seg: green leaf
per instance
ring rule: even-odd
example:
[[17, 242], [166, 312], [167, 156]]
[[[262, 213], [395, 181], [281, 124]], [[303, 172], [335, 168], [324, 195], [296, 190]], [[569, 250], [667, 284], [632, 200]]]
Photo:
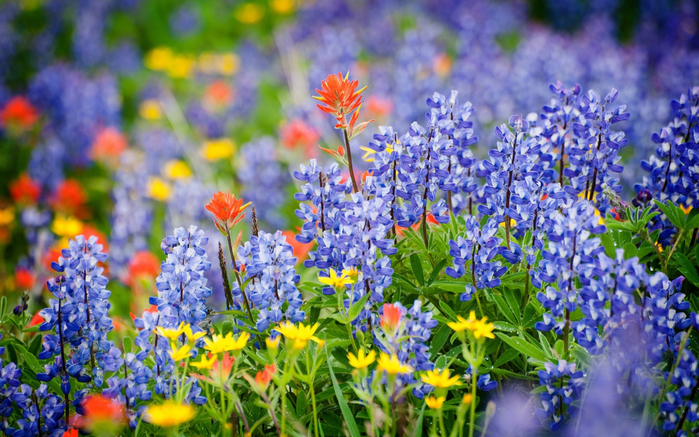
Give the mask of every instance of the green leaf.
[[624, 257], [627, 259], [633, 258], [633, 257], [637, 256], [638, 250], [636, 246], [632, 243], [628, 243], [623, 247], [624, 251]]
[[13, 346], [24, 360], [32, 370], [39, 373], [44, 372], [45, 369], [41, 365], [36, 357], [27, 350], [23, 345], [19, 344], [19, 342], [14, 342]]
[[502, 331], [509, 332], [516, 332], [518, 331], [518, 327], [506, 322], [494, 322], [493, 324], [495, 329]]
[[685, 224], [685, 215], [683, 211], [677, 206], [671, 203], [662, 203], [656, 200], [655, 199], [655, 203], [659, 208], [667, 217], [675, 227], [679, 229], [683, 229]]
[[448, 340], [451, 330], [447, 325], [441, 325], [434, 336], [431, 342], [430, 349], [430, 354], [433, 356], [437, 354]]
[[693, 208], [688, 216], [686, 220], [685, 226], [685, 230], [693, 230], [691, 229], [699, 228], [699, 209], [697, 208]]
[[615, 256], [615, 251], [616, 247], [615, 246], [614, 241], [609, 233], [605, 233], [598, 236], [600, 239], [604, 247], [606, 255], [608, 256], [613, 257]]
[[[347, 403], [339, 386], [329, 359], [328, 360], [328, 368], [332, 380], [334, 391], [344, 419], [351, 437], [362, 437], [354, 417]], [[327, 355], [327, 348], [326, 353]]]
[[493, 298], [499, 311], [507, 318], [510, 323], [514, 325], [518, 325], [518, 321], [510, 309], [507, 305], [504, 299], [498, 293], [493, 293]]
[[520, 338], [516, 337], [510, 337], [499, 332], [495, 334], [500, 338], [506, 343], [510, 346], [526, 356], [540, 361], [547, 361], [548, 359], [542, 350], [536, 346]]
[[131, 353], [133, 349], [133, 341], [131, 337], [127, 336], [126, 335], [123, 339], [123, 349], [124, 353]]
[[677, 259], [679, 263], [679, 271], [684, 275], [686, 279], [699, 288], [699, 274], [696, 268], [683, 253], [675, 252], [672, 257]]
[[443, 260], [439, 262], [430, 275], [427, 284], [430, 285], [432, 284], [443, 270], [445, 265], [446, 265], [447, 259], [443, 259]]
[[6, 311], [7, 305], [7, 299], [5, 296], [2, 296], [1, 300], [0, 298], [0, 318], [4, 317]]
[[426, 408], [426, 403], [424, 403], [422, 408], [418, 417], [418, 419], [415, 425], [416, 430], [414, 436], [417, 437], [422, 437], [422, 426], [425, 408]]
[[443, 313], [449, 317], [452, 321], [456, 321], [457, 319], [457, 315], [449, 305], [448, 303], [444, 301], [439, 301], [439, 306]]
[[504, 353], [499, 356], [494, 365], [494, 367], [499, 367], [507, 363], [515, 358], [520, 355], [520, 352], [514, 349], [507, 349]]
[[413, 273], [416, 279], [420, 286], [424, 286], [425, 282], [424, 278], [424, 274], [421, 261], [419, 256], [414, 252], [410, 257], [410, 261]]
[[370, 292], [367, 292], [361, 299], [351, 305], [349, 312], [349, 320], [352, 321], [356, 319], [364, 307], [371, 294]]

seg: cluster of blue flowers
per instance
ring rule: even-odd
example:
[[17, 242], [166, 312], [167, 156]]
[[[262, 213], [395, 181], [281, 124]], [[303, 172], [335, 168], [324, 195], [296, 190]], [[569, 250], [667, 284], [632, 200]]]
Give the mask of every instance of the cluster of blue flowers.
[[[251, 236], [251, 240], [239, 248], [239, 261], [245, 268], [244, 280], [247, 284], [245, 288], [246, 297], [253, 307], [259, 309], [259, 315], [256, 324], [256, 329], [260, 332], [265, 331], [271, 323], [276, 324], [281, 323], [283, 316], [292, 323], [301, 322], [305, 317], [305, 312], [300, 309], [302, 302], [302, 295], [295, 285], [301, 280], [295, 269], [296, 260], [294, 256], [292, 246], [286, 242], [286, 237], [282, 235], [281, 231], [271, 234], [260, 230], [258, 236]], [[244, 310], [242, 293], [236, 281], [231, 286], [235, 307], [240, 310]], [[282, 307], [285, 303], [289, 304], [283, 312]]]
[[[344, 296], [344, 306], [348, 309], [369, 292], [371, 295], [364, 308], [352, 323], [359, 329], [366, 331], [371, 324], [375, 322], [376, 315], [372, 308], [374, 304], [383, 303], [383, 290], [391, 284], [393, 271], [390, 259], [386, 256], [396, 253], [392, 240], [387, 237], [392, 225], [389, 188], [374, 176], [368, 175], [362, 192], [349, 194], [353, 188], [350, 181], [341, 182], [342, 177], [338, 164], [332, 164], [324, 171], [313, 159], [309, 166], [301, 165], [301, 170], [294, 173], [295, 178], [305, 182], [295, 199], [303, 202], [295, 213], [305, 221], [297, 238], [302, 244], [317, 240], [317, 248], [309, 252], [309, 258], [303, 262], [306, 267], [315, 267], [321, 270], [323, 275], [329, 275], [330, 268], [338, 273], [344, 270], [357, 273], [356, 279]], [[332, 287], [327, 287], [322, 291], [329, 296], [336, 292]]]
[[[645, 206], [652, 198], [663, 202], [670, 201], [685, 208], [699, 207], [699, 142], [699, 87], [692, 87], [677, 100], [670, 102], [675, 117], [667, 126], [652, 135], [652, 140], [657, 146], [655, 152], [649, 159], [641, 162], [641, 168], [649, 174], [643, 178], [643, 182], [634, 186], [637, 193], [636, 204]], [[669, 245], [675, 232], [674, 228], [665, 215], [661, 215], [654, 222], [651, 231], [660, 230], [660, 242], [664, 245]]]
[[[423, 311], [421, 301], [415, 300], [411, 308], [407, 309], [399, 302], [392, 304], [400, 310], [401, 317], [394, 331], [378, 329], [379, 325], [372, 332], [374, 343], [383, 353], [397, 356], [402, 364], [406, 364], [416, 371], [434, 370], [434, 364], [430, 360], [430, 353], [427, 345], [432, 333], [432, 329], [437, 326], [437, 320], [433, 319], [431, 311]], [[432, 391], [433, 387], [420, 381], [413, 372], [404, 374], [399, 374], [396, 381], [397, 386], [388, 388], [394, 391], [394, 395], [399, 392], [401, 387], [411, 384], [415, 385], [412, 392], [417, 398], [421, 399]], [[383, 315], [384, 305], [379, 310], [379, 316]]]
[[[152, 395], [146, 384], [154, 377], [155, 382], [154, 389], [155, 393], [170, 398], [179, 388], [179, 381], [172, 380], [175, 364], [170, 355], [171, 347], [168, 341], [157, 334], [156, 328], [176, 329], [181, 323], [190, 325], [193, 333], [202, 332], [210, 322], [210, 308], [205, 303], [211, 294], [204, 273], [212, 267], [203, 248], [209, 242], [203, 231], [194, 226], [187, 228], [176, 228], [173, 235], [165, 238], [161, 244], [161, 248], [166, 255], [166, 260], [161, 264], [162, 271], [155, 281], [159, 296], [149, 298], [150, 303], [157, 306], [157, 312], [145, 311], [141, 318], [135, 318], [134, 323], [139, 333], [134, 343], [141, 349], [137, 354], [127, 353], [123, 362], [125, 370], [123, 375], [116, 375], [108, 381], [109, 388], [104, 394], [122, 401], [128, 410], [131, 427], [135, 426], [144, 408], [136, 402], [149, 400]], [[201, 394], [202, 390], [195, 379], [189, 378], [184, 384], [190, 384], [187, 400], [201, 406], [207, 401]], [[152, 369], [145, 365], [144, 360], [153, 352], [155, 363]]]

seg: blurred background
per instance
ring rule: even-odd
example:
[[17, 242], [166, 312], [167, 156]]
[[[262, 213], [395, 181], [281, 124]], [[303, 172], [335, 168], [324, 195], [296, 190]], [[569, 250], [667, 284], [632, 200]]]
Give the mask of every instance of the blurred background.
[[[699, 82], [699, 2], [684, 0], [646, 0], [416, 1], [264, 0], [245, 2], [229, 0], [17, 0], [0, 2], [0, 293], [17, 299], [25, 289], [40, 302], [50, 263], [73, 235], [96, 234], [110, 256], [106, 266], [117, 314], [130, 325], [129, 312], [139, 314], [146, 308], [161, 261], [160, 241], [176, 227], [194, 225], [204, 228], [212, 238], [207, 250], [213, 263], [208, 284], [222, 301], [217, 255], [217, 233], [204, 206], [218, 188], [254, 203], [263, 229], [285, 231], [300, 260], [308, 249], [292, 240], [300, 221], [296, 218], [292, 171], [311, 158], [330, 161], [317, 146], [336, 148], [340, 143], [331, 119], [317, 110], [311, 96], [327, 74], [342, 72], [368, 86], [362, 117], [377, 119], [354, 144], [356, 159], [379, 125], [391, 125], [400, 134], [414, 121], [424, 121], [425, 100], [435, 92], [459, 91], [459, 100], [473, 102], [478, 142], [476, 153], [483, 155], [496, 144], [493, 128], [513, 115], [539, 111], [553, 99], [548, 85], [560, 81], [568, 88], [577, 83], [604, 96], [613, 88], [620, 90], [617, 102], [627, 105], [632, 119], [617, 125], [631, 141], [624, 151], [624, 183], [628, 190], [641, 178], [639, 163], [655, 150], [650, 136], [670, 120], [670, 101]], [[239, 227], [248, 238], [249, 215]]]

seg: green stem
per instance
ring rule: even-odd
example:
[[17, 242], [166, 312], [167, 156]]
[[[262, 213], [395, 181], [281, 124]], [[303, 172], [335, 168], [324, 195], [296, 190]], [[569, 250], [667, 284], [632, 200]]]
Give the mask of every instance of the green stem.
[[[476, 391], [478, 372], [478, 367], [474, 365], [476, 363], [472, 363], [471, 380], [471, 393], [470, 416], [469, 437], [473, 437], [474, 431], [475, 416], [476, 396]], [[472, 341], [471, 346], [471, 353], [474, 358], [476, 356], [475, 351], [474, 344]]]
[[445, 428], [443, 417], [443, 411], [441, 407], [438, 412], [439, 418], [440, 431], [442, 436], [446, 436], [447, 434]]
[[306, 353], [306, 359], [307, 369], [309, 380], [309, 387], [311, 391], [312, 404], [313, 412], [313, 419], [314, 431], [315, 437], [318, 437], [318, 426], [317, 411], [315, 394], [314, 385], [315, 367], [313, 367], [313, 371], [311, 371], [310, 353], [309, 349]]

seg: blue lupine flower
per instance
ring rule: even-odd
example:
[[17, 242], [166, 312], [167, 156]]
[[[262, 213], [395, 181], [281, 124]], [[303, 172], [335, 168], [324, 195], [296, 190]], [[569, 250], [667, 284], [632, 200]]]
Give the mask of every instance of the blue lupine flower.
[[[91, 236], [87, 240], [81, 235], [69, 241], [69, 249], [62, 249], [62, 255], [57, 262], [52, 262], [52, 268], [62, 274], [59, 281], [53, 280], [49, 281], [48, 288], [55, 298], [50, 300], [50, 307], [42, 310], [41, 314], [45, 321], [39, 328], [43, 331], [54, 329], [60, 341], [56, 341], [55, 335], [47, 335], [44, 339], [43, 350], [38, 357], [44, 359], [60, 353], [63, 344], [70, 343], [72, 354], [61, 364], [63, 371], [63, 384], [69, 384], [64, 371], [81, 382], [93, 381], [96, 387], [102, 386], [105, 371], [116, 371], [104, 358], [113, 347], [113, 342], [107, 339], [107, 334], [114, 328], [108, 314], [110, 307], [109, 299], [110, 293], [105, 288], [109, 280], [101, 274], [105, 270], [96, 263], [106, 261], [107, 255], [102, 252], [103, 246], [97, 243], [97, 237]], [[89, 361], [92, 370], [90, 375], [85, 369]]]
[[[286, 242], [286, 237], [279, 231], [273, 234], [260, 231], [258, 236], [252, 236], [250, 241], [239, 248], [239, 262], [245, 266], [245, 279], [248, 283], [245, 288], [245, 292], [252, 306], [261, 310], [255, 327], [259, 332], [263, 332], [269, 327], [270, 323], [277, 324], [281, 322], [283, 317], [294, 323], [303, 321], [305, 317], [305, 312], [300, 310], [302, 303], [302, 295], [295, 285], [301, 280], [295, 269], [296, 259], [293, 255], [293, 247]], [[237, 283], [233, 283], [232, 288], [234, 300], [238, 309], [243, 309], [243, 302], [240, 288]], [[286, 311], [282, 312], [283, 304], [288, 304]]]
[[578, 398], [583, 388], [583, 371], [576, 371], [576, 363], [569, 363], [565, 360], [560, 360], [557, 365], [549, 362], [544, 363], [545, 370], [540, 370], [538, 374], [541, 385], [546, 387], [546, 391], [540, 395], [542, 404], [542, 408], [536, 410], [538, 416], [544, 419], [550, 418], [549, 428], [555, 432], [560, 426], [564, 418], [563, 406], [566, 405], [570, 406], [574, 400]]

